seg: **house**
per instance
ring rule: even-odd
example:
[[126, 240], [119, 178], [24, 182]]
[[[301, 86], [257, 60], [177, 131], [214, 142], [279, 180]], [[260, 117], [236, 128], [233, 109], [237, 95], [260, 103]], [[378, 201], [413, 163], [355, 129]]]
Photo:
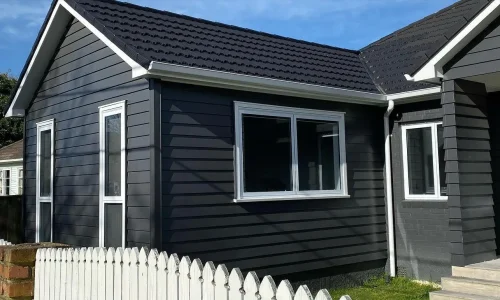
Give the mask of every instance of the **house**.
[[0, 196], [21, 195], [23, 194], [23, 139], [0, 148]]
[[32, 242], [51, 241], [83, 246], [145, 246], [257, 271], [261, 275], [285, 276], [293, 281], [314, 280], [320, 285], [380, 274], [386, 267], [389, 274], [436, 280], [451, 272], [451, 267], [497, 258], [499, 225], [498, 210], [500, 120], [495, 118], [500, 87], [500, 0], [463, 0], [356, 51], [315, 44], [109, 0], [54, 0], [6, 111], [7, 116], [25, 117], [25, 240]]

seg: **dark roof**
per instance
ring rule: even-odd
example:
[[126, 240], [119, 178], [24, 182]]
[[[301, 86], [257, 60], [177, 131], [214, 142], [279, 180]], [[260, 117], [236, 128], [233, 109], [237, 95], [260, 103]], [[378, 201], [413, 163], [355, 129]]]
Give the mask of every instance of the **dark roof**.
[[359, 59], [359, 52], [302, 41], [194, 18], [163, 11], [146, 8], [122, 2], [106, 0], [67, 0], [74, 8], [123, 49], [140, 64], [148, 68], [150, 61], [155, 61], [194, 67], [283, 80], [362, 91], [379, 93], [363, 64]]
[[2, 148], [0, 148], [0, 162], [4, 160], [21, 159], [23, 158], [23, 140], [19, 140]]
[[375, 84], [387, 94], [409, 91], [434, 86], [429, 84], [409, 82], [404, 78], [404, 74], [412, 74], [421, 67], [451, 39], [476, 15], [491, 1], [487, 0], [461, 0], [452, 5], [437, 12], [425, 18], [407, 26], [361, 49], [361, 58], [369, 69]]

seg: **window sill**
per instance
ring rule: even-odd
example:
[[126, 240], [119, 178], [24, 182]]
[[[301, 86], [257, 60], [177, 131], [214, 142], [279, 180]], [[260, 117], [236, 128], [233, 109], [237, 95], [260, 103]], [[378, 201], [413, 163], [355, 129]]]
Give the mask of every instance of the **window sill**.
[[258, 202], [281, 201], [307, 200], [326, 199], [343, 199], [350, 198], [350, 195], [346, 195], [330, 194], [324, 195], [321, 194], [317, 195], [303, 195], [281, 196], [270, 196], [252, 197], [237, 199], [232, 200], [236, 203]]
[[425, 202], [440, 203], [444, 202], [444, 203], [448, 202], [448, 199], [446, 198], [429, 198], [427, 199], [423, 198], [417, 199], [419, 198], [413, 199], [413, 198], [411, 199], [405, 199], [402, 201], [407, 202]]

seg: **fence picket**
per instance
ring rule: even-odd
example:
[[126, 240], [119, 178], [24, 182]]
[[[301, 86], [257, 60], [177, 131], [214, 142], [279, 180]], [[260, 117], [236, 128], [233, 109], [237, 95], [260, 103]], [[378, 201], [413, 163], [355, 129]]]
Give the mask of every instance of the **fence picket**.
[[222, 264], [217, 267], [215, 274], [215, 299], [220, 300], [227, 300], [229, 299], [228, 288], [228, 282], [229, 274], [227, 269], [225, 265], [223, 264]]
[[327, 290], [323, 289], [321, 290], [320, 290], [316, 296], [315, 300], [332, 300], [331, 296], [330, 295]]
[[215, 300], [215, 283], [214, 281], [215, 267], [213, 262], [210, 261], [205, 264], [205, 266], [203, 270], [203, 281], [202, 285], [203, 291], [203, 295], [202, 293], [203, 300]]
[[113, 294], [113, 298], [110, 299], [118, 300], [122, 300], [123, 286], [124, 271], [123, 270], [124, 262], [123, 258], [124, 256], [124, 252], [122, 248], [117, 248], [114, 257], [114, 271]]
[[167, 283], [167, 299], [170, 300], [179, 300], [178, 296], [179, 286], [179, 278], [178, 273], [179, 269], [179, 264], [180, 262], [178, 257], [177, 254], [172, 254], [169, 258], [167, 268], [168, 268]]
[[125, 300], [130, 300], [130, 267], [131, 269], [130, 263], [130, 259], [131, 253], [130, 249], [125, 249], [123, 255], [123, 269], [122, 284], [121, 282], [122, 288], [122, 299]]
[[35, 280], [35, 284], [34, 299], [37, 300], [44, 300], [44, 292], [45, 286], [43, 280], [45, 274], [45, 255], [46, 249], [42, 249], [37, 251], [36, 257], [37, 259], [36, 263]]
[[158, 261], [158, 253], [156, 249], [154, 249], [149, 252], [148, 261], [148, 283], [147, 287], [148, 291], [148, 300], [157, 300], [158, 294], [158, 265], [157, 267]]
[[189, 300], [190, 298], [190, 272], [191, 260], [188, 256], [184, 256], [181, 260], [180, 264], [179, 265], [179, 300]]
[[293, 300], [295, 295], [294, 294], [293, 289], [289, 281], [288, 280], [284, 280], [279, 284], [276, 295], [276, 300]]
[[62, 281], [61, 274], [62, 260], [62, 256], [61, 249], [56, 249], [55, 252], [55, 266], [54, 275], [55, 273], [54, 282], [54, 288], [53, 299], [55, 300], [55, 299], [59, 300], [60, 298], [61, 285]]
[[[97, 256], [98, 256], [97, 269], [98, 276], [97, 287], [97, 298], [95, 299], [102, 300], [106, 300], [106, 290], [108, 278], [107, 279], [106, 267], [107, 263], [106, 254], [106, 250], [103, 248], [99, 248]], [[111, 261], [110, 264], [112, 263]]]
[[167, 300], [168, 288], [168, 270], [167, 266], [168, 262], [168, 256], [166, 252], [161, 252], [158, 257], [158, 300]]
[[272, 277], [268, 275], [264, 277], [261, 284], [260, 285], [259, 292], [261, 299], [262, 300], [275, 300], [276, 292], [276, 286], [274, 281]]
[[69, 285], [68, 287], [69, 291], [67, 294], [70, 300], [77, 300], [78, 298], [78, 289], [79, 279], [78, 274], [79, 274], [78, 270], [79, 258], [79, 249], [75, 249], [73, 252], [73, 249], [70, 249], [71, 259], [72, 276], [72, 280]]
[[313, 300], [312, 294], [310, 292], [307, 286], [305, 285], [301, 285], [298, 289], [296, 294], [294, 300]]
[[50, 294], [49, 296], [50, 290], [50, 274], [52, 265], [51, 262], [50, 256], [51, 250], [47, 248], [45, 255], [45, 263], [44, 282], [44, 286], [45, 286], [43, 295], [43, 300], [50, 300]]
[[254, 271], [250, 271], [247, 275], [244, 281], [243, 287], [244, 291], [244, 300], [259, 300], [259, 291], [260, 283], [259, 279], [257, 275]]
[[203, 272], [203, 268], [202, 263], [200, 259], [194, 259], [192, 263], [191, 262], [190, 273], [190, 296], [189, 300], [202, 300], [202, 294]]
[[105, 253], [106, 258], [105, 269], [104, 271], [106, 279], [104, 287], [105, 287], [104, 296], [103, 300], [109, 299], [113, 299], [114, 291], [113, 287], [114, 285], [114, 266], [115, 252], [114, 248], [109, 248]]
[[147, 252], [145, 248], [142, 248], [139, 253], [138, 261], [138, 296], [142, 299], [147, 300], [148, 298], [148, 280], [149, 282], [148, 273], [148, 263]]
[[81, 250], [80, 248], [78, 267], [79, 272], [78, 277], [79, 278], [78, 285], [78, 300], [85, 300], [85, 287], [86, 279], [87, 277], [85, 272], [86, 262], [87, 250], [86, 248], [82, 248]]
[[92, 285], [91, 292], [92, 300], [98, 299], [98, 278], [99, 280], [98, 274], [99, 254], [100, 248], [94, 248], [92, 252], [92, 276], [91, 274], [92, 280]]
[[68, 264], [67, 257], [67, 250], [65, 249], [61, 249], [61, 270], [60, 268], [61, 283], [59, 295], [59, 299], [62, 300], [66, 300], [66, 288], [68, 284], [68, 277], [67, 268]]
[[85, 286], [84, 299], [86, 300], [90, 300], [92, 296], [92, 258], [93, 248], [87, 248], [85, 252]]
[[129, 299], [132, 300], [138, 300], [138, 288], [139, 272], [138, 268], [139, 258], [139, 253], [138, 248], [135, 247], [131, 249], [130, 256], [130, 273], [129, 277], [130, 293]]
[[243, 298], [243, 293], [244, 295], [243, 288], [244, 278], [239, 268], [234, 268], [231, 272], [229, 276], [228, 285], [229, 283], [229, 299], [234, 300], [242, 300]]
[[49, 299], [52, 300], [56, 300], [55, 293], [56, 272], [56, 269], [58, 265], [56, 261], [56, 249], [50, 249], [50, 264], [49, 283]]

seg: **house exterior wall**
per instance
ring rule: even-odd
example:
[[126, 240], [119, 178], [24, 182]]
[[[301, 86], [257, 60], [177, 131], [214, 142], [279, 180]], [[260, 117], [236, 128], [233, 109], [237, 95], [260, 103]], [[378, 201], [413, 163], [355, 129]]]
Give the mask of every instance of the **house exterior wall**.
[[[448, 207], [446, 201], [414, 201], [405, 200], [404, 189], [402, 134], [401, 128], [403, 125], [429, 122], [442, 121], [443, 113], [439, 99], [418, 103], [397, 105], [392, 113], [391, 120], [393, 125], [391, 143], [395, 224], [396, 242], [396, 249], [398, 274], [425, 280], [438, 281], [441, 277], [451, 275], [451, 261], [449, 237]], [[409, 164], [418, 162], [408, 162]]]
[[493, 22], [458, 54], [444, 66], [444, 78], [449, 80], [462, 78], [496, 72], [500, 69], [500, 18], [498, 18]]
[[[500, 111], [500, 93], [492, 93], [488, 95], [488, 110], [490, 113], [488, 116], [490, 141], [491, 151], [490, 150], [491, 158], [492, 173], [493, 201], [494, 205], [493, 205], [495, 217], [495, 236], [500, 237], [500, 119], [497, 114], [490, 112], [496, 112]], [[496, 238], [497, 254], [500, 254], [500, 239]]]
[[[385, 208], [383, 170], [384, 163], [383, 148], [383, 108], [251, 93], [169, 83], [163, 83], [161, 96], [162, 116], [162, 134], [163, 250], [226, 264], [232, 267], [256, 270], [259, 276], [267, 274], [286, 277], [296, 281], [348, 272], [379, 268], [381, 273], [387, 257]], [[234, 101], [258, 103], [346, 112], [345, 119], [349, 199], [337, 199], [235, 203], [234, 160]]]
[[0, 172], [2, 172], [6, 170], [10, 170], [10, 190], [9, 195], [19, 195], [19, 172], [24, 169], [23, 168], [23, 163], [22, 161], [16, 162], [4, 162], [0, 161]]
[[32, 243], [35, 239], [36, 145], [36, 123], [54, 118], [55, 126], [55, 147], [53, 241], [80, 246], [98, 246], [99, 200], [99, 106], [119, 101], [126, 100], [127, 148], [127, 246], [149, 246], [150, 238], [150, 196], [150, 175], [149, 100], [150, 94], [148, 81], [143, 79], [133, 81], [130, 67], [125, 63], [102, 42], [79, 22], [73, 20], [68, 26], [68, 31], [56, 53], [34, 99], [26, 113], [25, 143], [26, 179], [25, 193], [26, 197], [26, 240]]

